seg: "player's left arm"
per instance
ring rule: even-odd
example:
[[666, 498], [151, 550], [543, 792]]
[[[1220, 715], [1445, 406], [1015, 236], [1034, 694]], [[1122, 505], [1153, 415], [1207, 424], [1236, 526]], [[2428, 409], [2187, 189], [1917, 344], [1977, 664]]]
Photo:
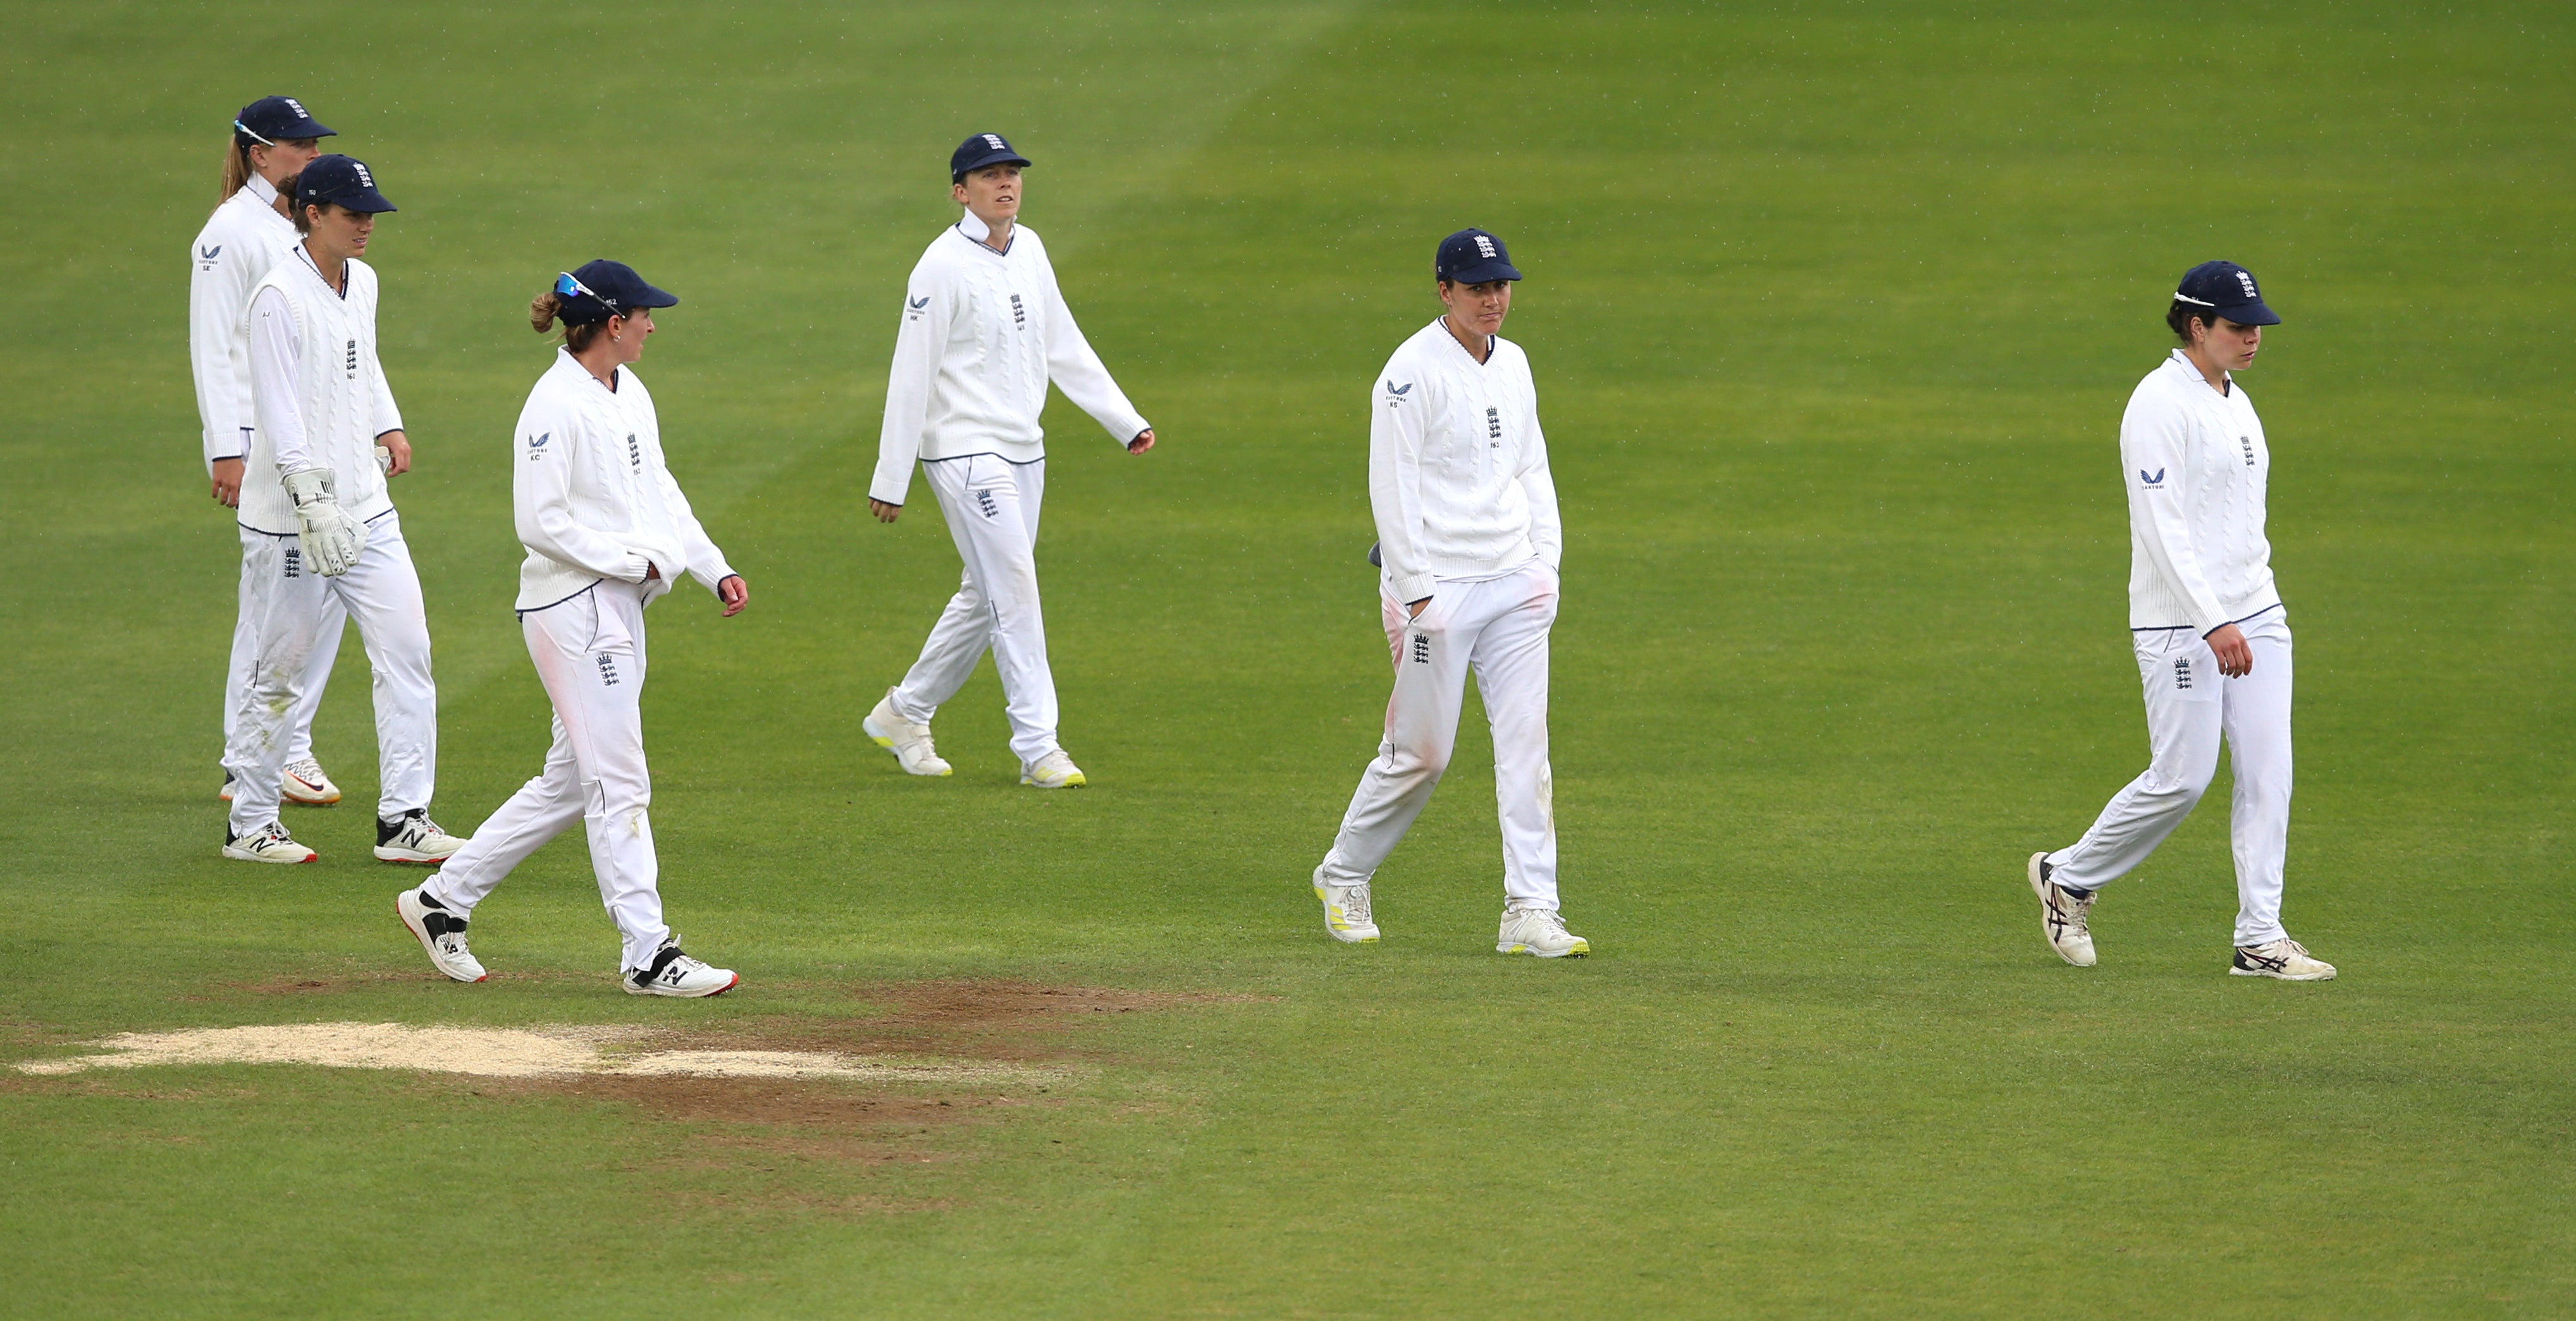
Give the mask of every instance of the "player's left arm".
[[1534, 385], [1528, 392], [1529, 405], [1524, 419], [1525, 437], [1517, 479], [1527, 499], [1530, 513], [1532, 543], [1552, 570], [1561, 570], [1563, 535], [1557, 497], [1535, 399]]
[[385, 452], [387, 477], [402, 475], [412, 468], [412, 452], [402, 418], [379, 360], [371, 348], [368, 364], [373, 384], [375, 444]]
[[1135, 409], [1087, 341], [1070, 312], [1050, 266], [1046, 276], [1047, 355], [1050, 380], [1074, 403], [1094, 418], [1132, 454], [1141, 454], [1152, 448], [1156, 439], [1149, 423]]
[[742, 576], [733, 570], [718, 547], [711, 540], [665, 462], [657, 462], [657, 475], [666, 506], [674, 515], [679, 528], [683, 553], [687, 560], [689, 574], [716, 595], [724, 607], [723, 617], [733, 617], [747, 605], [748, 588]]

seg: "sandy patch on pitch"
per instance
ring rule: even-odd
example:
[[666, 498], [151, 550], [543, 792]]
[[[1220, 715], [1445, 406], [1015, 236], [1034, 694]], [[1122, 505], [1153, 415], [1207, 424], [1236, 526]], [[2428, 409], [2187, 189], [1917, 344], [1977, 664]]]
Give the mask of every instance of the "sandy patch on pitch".
[[1064, 1069], [1011, 1063], [785, 1050], [649, 1050], [628, 1048], [657, 1034], [648, 1029], [565, 1027], [503, 1029], [340, 1022], [120, 1034], [95, 1043], [98, 1054], [20, 1062], [19, 1073], [60, 1076], [98, 1069], [175, 1065], [257, 1063], [426, 1072], [512, 1078], [586, 1076], [829, 1079], [874, 1082], [1013, 1084], [1053, 1081], [1064, 1077]]

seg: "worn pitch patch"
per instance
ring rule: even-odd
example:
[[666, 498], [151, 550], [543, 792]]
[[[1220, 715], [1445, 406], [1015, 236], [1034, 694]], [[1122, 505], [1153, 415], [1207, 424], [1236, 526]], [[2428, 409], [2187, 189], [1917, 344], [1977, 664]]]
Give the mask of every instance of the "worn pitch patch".
[[1060, 1078], [1063, 1070], [1003, 1063], [771, 1050], [610, 1051], [653, 1034], [647, 1029], [565, 1027], [502, 1029], [340, 1022], [122, 1034], [97, 1042], [101, 1054], [21, 1062], [15, 1068], [26, 1075], [65, 1075], [93, 1069], [196, 1064], [267, 1063], [349, 1068], [401, 1069], [498, 1077], [539, 1077], [580, 1075], [832, 1079], [874, 1082], [985, 1083], [1039, 1082]]

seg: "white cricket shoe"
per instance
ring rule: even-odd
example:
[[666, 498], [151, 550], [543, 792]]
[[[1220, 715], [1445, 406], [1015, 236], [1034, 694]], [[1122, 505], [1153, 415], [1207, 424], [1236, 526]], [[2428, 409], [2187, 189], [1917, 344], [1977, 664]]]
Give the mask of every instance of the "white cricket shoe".
[[262, 863], [297, 864], [315, 861], [318, 855], [312, 850], [294, 841], [280, 823], [272, 822], [243, 836], [228, 836], [221, 855], [227, 858]]
[[425, 808], [411, 810], [398, 820], [378, 820], [379, 840], [373, 855], [380, 861], [407, 864], [437, 864], [450, 857], [466, 842], [466, 837], [452, 836], [427, 817]]
[[1320, 865], [1314, 873], [1312, 884], [1314, 892], [1323, 905], [1325, 925], [1334, 939], [1347, 943], [1373, 943], [1379, 940], [1381, 932], [1373, 920], [1369, 882], [1364, 881], [1355, 885], [1338, 885], [1326, 880]]
[[1501, 953], [1528, 953], [1541, 958], [1580, 957], [1589, 954], [1588, 941], [1567, 931], [1559, 913], [1554, 910], [1518, 906], [1506, 908], [1501, 919], [1496, 949]]
[[628, 994], [691, 998], [715, 996], [733, 988], [740, 979], [734, 971], [712, 967], [681, 952], [679, 936], [675, 933], [660, 946], [648, 967], [630, 970], [621, 976], [621, 985]]
[[329, 779], [316, 759], [308, 757], [284, 768], [281, 795], [285, 803], [308, 806], [328, 806], [337, 804], [342, 798], [341, 790]]
[[1021, 783], [1044, 789], [1054, 789], [1086, 786], [1087, 778], [1061, 749], [1047, 753], [1036, 762], [1024, 767]]
[[233, 798], [234, 777], [227, 771], [218, 795], [220, 801], [230, 802]]
[[2264, 977], [2294, 981], [2318, 981], [2334, 979], [2338, 973], [2334, 966], [2312, 957], [2298, 941], [2285, 938], [2260, 945], [2236, 947], [2229, 972], [2233, 976]]
[[395, 908], [402, 922], [419, 940], [435, 968], [451, 980], [476, 984], [487, 979], [486, 969], [471, 955], [466, 936], [469, 921], [427, 894], [423, 886], [398, 894]]
[[2043, 936], [2066, 963], [2080, 967], [2096, 966], [2096, 954], [2088, 925], [2090, 909], [2099, 891], [2080, 891], [2053, 882], [2053, 867], [2044, 851], [2031, 855], [2028, 866], [2028, 881], [2042, 904]]
[[952, 774], [952, 766], [937, 755], [929, 726], [904, 719], [891, 708], [891, 689], [863, 720], [862, 729], [876, 745], [892, 750], [904, 772], [919, 776], [943, 777]]

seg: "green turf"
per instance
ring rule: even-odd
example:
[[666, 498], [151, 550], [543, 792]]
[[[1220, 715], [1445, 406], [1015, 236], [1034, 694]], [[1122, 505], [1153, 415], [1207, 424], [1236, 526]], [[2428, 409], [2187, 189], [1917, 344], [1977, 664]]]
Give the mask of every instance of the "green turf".
[[[793, 1033], [879, 1014], [918, 978], [1223, 995], [1030, 1039], [1087, 1069], [1068, 1090], [970, 1124], [878, 1133], [866, 1158], [770, 1126], [461, 1080], [240, 1065], [0, 1084], [0, 1315], [735, 1316], [2563, 1315], [2576, 1310], [2568, 908], [2571, 385], [2556, 327], [2572, 274], [2570, 16], [2541, 5], [2098, 5], [1041, 7], [535, 6], [18, 5], [0, 12], [4, 544], [0, 599], [0, 1059], [34, 1058], [116, 1030], [325, 1020], [697, 1024]], [[318, 735], [354, 806], [289, 818], [327, 860], [283, 875], [217, 861], [213, 768], [234, 544], [198, 479], [179, 252], [211, 203], [224, 112], [275, 90], [304, 97], [405, 208], [379, 230], [384, 356], [422, 462], [398, 490], [439, 647], [443, 819], [468, 829], [538, 765], [546, 713], [512, 618], [507, 425], [545, 358], [517, 311], [552, 270], [613, 254], [684, 294], [647, 359], [675, 468], [755, 593], [735, 622], [686, 590], [655, 610], [648, 716], [667, 898], [677, 927], [748, 981], [718, 1003], [635, 1003], [606, 984], [615, 946], [575, 840], [541, 854], [477, 916], [477, 952], [511, 977], [469, 990], [433, 981], [386, 909], [398, 877], [364, 859], [373, 745], [353, 638]], [[1497, 864], [1486, 745], [1474, 709], [1448, 786], [1380, 878], [1381, 946], [1330, 945], [1303, 886], [1372, 743], [1386, 679], [1368, 569], [1363, 391], [1384, 354], [1428, 317], [1431, 241], [1467, 223], [1504, 233], [1527, 275], [1509, 331], [1534, 359], [1569, 531], [1553, 725], [1568, 912], [1597, 955], [1551, 966], [1491, 953]], [[2020, 858], [2071, 838], [2142, 759], [2113, 435], [2177, 271], [2219, 254], [2251, 265], [2287, 317], [2249, 381], [2273, 442], [2275, 561], [2300, 642], [2299, 757], [2287, 919], [2344, 977], [2321, 987], [2230, 980], [2224, 791], [2098, 910], [2101, 968], [2065, 969], [2039, 943]], [[1045, 798], [1016, 787], [989, 669], [941, 717], [953, 780], [909, 781], [858, 735], [858, 716], [910, 658], [956, 571], [938, 521], [861, 518], [898, 286], [946, 210], [937, 161], [987, 126], [1037, 157], [1029, 205], [1090, 336], [1165, 442], [1132, 462], [1059, 402], [1043, 561], [1067, 739], [1094, 787]]]

